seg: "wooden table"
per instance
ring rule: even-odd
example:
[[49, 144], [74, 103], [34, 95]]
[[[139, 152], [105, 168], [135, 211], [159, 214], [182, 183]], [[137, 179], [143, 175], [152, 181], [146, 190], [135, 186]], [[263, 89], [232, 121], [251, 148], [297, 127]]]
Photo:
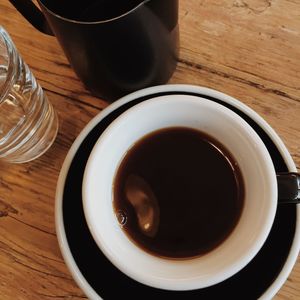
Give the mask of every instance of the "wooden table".
[[[65, 157], [74, 140], [91, 118], [108, 105], [105, 101], [94, 97], [84, 87], [72, 70], [55, 38], [39, 33], [23, 19], [7, 0], [0, 0], [0, 23], [10, 34], [21, 54], [45, 90], [50, 100], [59, 114], [60, 124], [59, 132], [55, 143], [47, 153], [35, 161], [20, 165], [0, 163], [0, 300], [28, 299], [32, 300], [67, 299], [82, 299], [86, 298], [72, 278], [63, 260], [59, 249], [54, 226], [54, 211], [56, 182]], [[172, 83], [189, 83], [214, 88], [238, 98], [257, 112], [275, 129], [288, 148], [299, 170], [300, 165], [300, 0], [180, 0], [180, 21], [181, 43], [180, 56], [177, 69], [170, 81]], [[300, 263], [299, 259], [288, 279], [275, 298], [280, 299], [300, 299]]]

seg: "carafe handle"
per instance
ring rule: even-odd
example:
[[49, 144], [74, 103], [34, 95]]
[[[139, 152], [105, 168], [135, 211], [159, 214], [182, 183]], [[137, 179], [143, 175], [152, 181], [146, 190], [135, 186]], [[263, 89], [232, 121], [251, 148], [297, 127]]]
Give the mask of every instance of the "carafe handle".
[[32, 1], [28, 0], [9, 0], [10, 3], [22, 14], [25, 19], [29, 22], [37, 29], [41, 32], [50, 35], [54, 35], [45, 17], [41, 11]]

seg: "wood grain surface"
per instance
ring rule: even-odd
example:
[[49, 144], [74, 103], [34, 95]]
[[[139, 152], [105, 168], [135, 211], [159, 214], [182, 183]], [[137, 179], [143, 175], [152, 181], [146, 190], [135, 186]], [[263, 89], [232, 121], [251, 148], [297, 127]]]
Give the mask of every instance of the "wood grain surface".
[[[13, 7], [7, 0], [0, 0], [0, 23], [9, 32], [19, 51], [43, 87], [59, 115], [60, 126], [57, 138], [50, 150], [40, 158], [30, 163], [16, 165], [0, 162], [0, 300], [14, 300], [85, 299], [86, 297], [73, 280], [63, 260], [59, 249], [55, 231], [54, 216], [55, 193], [58, 176], [65, 157], [74, 140], [88, 122], [109, 103], [92, 96], [75, 75], [55, 38], [43, 34], [34, 29]], [[300, 0], [180, 0], [180, 34], [181, 38], [180, 53], [177, 69], [170, 81], [172, 83], [187, 83], [214, 88], [237, 98], [260, 114], [277, 132], [288, 148], [299, 170], [300, 164]], [[300, 299], [300, 261], [298, 260], [288, 279], [275, 297], [276, 300], [293, 299]]]

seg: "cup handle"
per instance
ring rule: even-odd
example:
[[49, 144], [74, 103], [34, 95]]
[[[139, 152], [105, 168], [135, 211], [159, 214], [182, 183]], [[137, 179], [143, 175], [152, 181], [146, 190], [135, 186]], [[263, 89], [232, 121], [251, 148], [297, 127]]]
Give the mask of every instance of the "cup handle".
[[54, 35], [47, 22], [45, 17], [38, 7], [30, 0], [9, 0], [10, 3], [22, 14], [25, 19], [29, 22], [37, 29], [43, 33], [50, 35]]
[[278, 195], [278, 199], [279, 203], [293, 203], [295, 204], [300, 203], [300, 174], [291, 172], [289, 173], [277, 173]]

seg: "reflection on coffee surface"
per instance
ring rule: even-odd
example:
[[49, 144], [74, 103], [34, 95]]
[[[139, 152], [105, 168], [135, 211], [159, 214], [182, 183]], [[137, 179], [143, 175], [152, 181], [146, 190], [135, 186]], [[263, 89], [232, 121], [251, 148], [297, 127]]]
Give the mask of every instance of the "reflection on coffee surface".
[[135, 244], [149, 253], [160, 257], [173, 258], [190, 258], [207, 253], [222, 243], [230, 234], [235, 227], [240, 217], [244, 202], [244, 183], [241, 172], [236, 161], [226, 148], [212, 137], [197, 130], [181, 127], [173, 127], [163, 129], [150, 133], [134, 144], [124, 157], [118, 169], [114, 180], [113, 191], [113, 204], [116, 215], [125, 233]]

